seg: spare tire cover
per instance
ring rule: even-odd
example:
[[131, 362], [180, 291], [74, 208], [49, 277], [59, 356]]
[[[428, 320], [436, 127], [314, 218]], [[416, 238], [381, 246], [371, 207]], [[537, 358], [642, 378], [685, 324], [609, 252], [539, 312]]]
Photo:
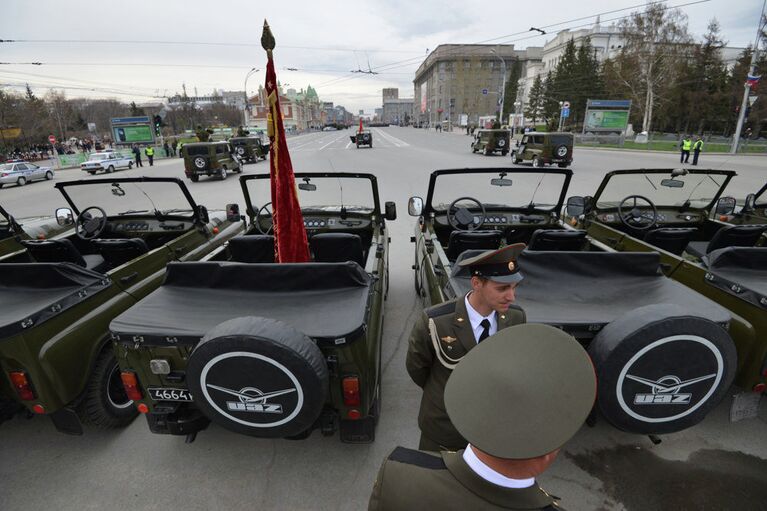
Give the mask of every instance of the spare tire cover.
[[239, 147], [237, 147], [236, 151], [238, 155], [242, 156], [243, 155], [245, 154], [245, 148], [241, 146]]
[[235, 432], [258, 437], [280, 437], [296, 435], [310, 428], [321, 412], [328, 392], [328, 373], [325, 360], [320, 350], [312, 340], [286, 323], [262, 317], [240, 317], [221, 323], [208, 332], [190, 355], [187, 371], [187, 381], [195, 403], [202, 413], [216, 423]]
[[726, 330], [710, 320], [696, 316], [690, 311], [674, 304], [657, 304], [639, 308], [615, 320], [598, 333], [588, 349], [596, 368], [598, 377], [598, 406], [603, 415], [615, 426], [625, 431], [642, 434], [656, 434], [676, 432], [697, 424], [721, 401], [733, 380], [737, 362], [737, 355], [732, 339]]

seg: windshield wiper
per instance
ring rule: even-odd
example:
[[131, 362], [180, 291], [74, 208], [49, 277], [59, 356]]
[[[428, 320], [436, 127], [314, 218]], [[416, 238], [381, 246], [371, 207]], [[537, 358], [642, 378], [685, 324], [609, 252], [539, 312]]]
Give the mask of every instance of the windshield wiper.
[[657, 191], [657, 187], [654, 184], [649, 178], [646, 174], [643, 174], [643, 175], [648, 182], [650, 183], [653, 188], [653, 189]]
[[130, 214], [137, 213], [147, 213], [150, 211], [148, 210], [129, 210], [122, 212], [118, 213], [118, 215]]
[[162, 211], [161, 214], [165, 215], [165, 214], [177, 212], [193, 212], [193, 209], [189, 208], [173, 208], [175, 209], [170, 209]]

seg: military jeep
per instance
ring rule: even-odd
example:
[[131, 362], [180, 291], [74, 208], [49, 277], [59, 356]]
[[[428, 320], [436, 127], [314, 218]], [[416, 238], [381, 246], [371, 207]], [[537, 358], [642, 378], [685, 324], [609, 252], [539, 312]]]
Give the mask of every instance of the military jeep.
[[268, 145], [264, 146], [260, 138], [255, 136], [248, 136], [244, 137], [234, 137], [229, 140], [234, 152], [242, 162], [251, 162], [256, 163], [260, 160], [266, 159], [268, 152]]
[[242, 173], [242, 164], [238, 156], [233, 152], [232, 147], [228, 142], [221, 141], [219, 142], [201, 142], [185, 144], [180, 151], [181, 155], [184, 159], [185, 176], [193, 182], [198, 182], [201, 176], [218, 177], [222, 180], [226, 179], [229, 172]]
[[317, 428], [326, 436], [339, 430], [342, 442], [373, 442], [381, 403], [381, 357], [384, 304], [388, 288], [388, 233], [386, 221], [396, 219], [395, 204], [387, 202], [382, 212], [375, 177], [369, 174], [311, 173], [297, 174], [299, 199], [312, 258], [308, 263], [275, 264], [269, 173], [240, 177], [252, 226], [246, 235], [235, 237], [200, 263], [171, 263], [163, 285], [110, 323], [122, 371], [135, 381], [139, 409], [145, 412], [151, 432], [187, 436], [188, 441], [212, 422], [232, 431], [256, 437], [304, 438]]
[[716, 209], [712, 209], [712, 218], [720, 220], [728, 223], [740, 225], [749, 224], [767, 224], [767, 183], [756, 192], [747, 194], [745, 198], [741, 202], [733, 197], [721, 197], [718, 201]]
[[548, 164], [556, 164], [561, 168], [567, 168], [573, 161], [573, 153], [574, 137], [572, 133], [542, 132], [531, 132], [523, 135], [512, 150], [511, 156], [513, 163], [519, 164], [525, 161], [531, 161], [533, 167], [538, 168]]
[[373, 143], [373, 138], [371, 130], [363, 130], [354, 135], [350, 136], [351, 142], [356, 144], [357, 149], [362, 145], [366, 145], [372, 149]]
[[74, 233], [58, 238], [20, 240], [24, 252], [0, 263], [0, 373], [0, 400], [10, 401], [35, 414], [48, 415], [59, 432], [83, 434], [82, 421], [103, 428], [121, 427], [130, 422], [137, 413], [130, 394], [124, 389], [113, 350], [108, 326], [110, 321], [160, 285], [167, 262], [199, 259], [245, 228], [242, 221], [228, 222], [223, 211], [209, 214], [203, 205], [198, 207], [181, 180], [169, 178], [125, 178], [62, 182], [55, 185], [70, 207], [57, 209], [55, 216], [63, 226], [74, 227]]
[[471, 144], [472, 153], [481, 152], [485, 155], [490, 155], [496, 152], [500, 152], [504, 156], [509, 153], [510, 139], [510, 131], [503, 129], [481, 129], [477, 131]]
[[24, 260], [25, 247], [20, 242], [22, 240], [51, 238], [72, 227], [60, 226], [52, 216], [39, 216], [27, 218], [17, 218], [13, 216], [0, 205], [0, 262], [8, 262], [18, 259]]
[[[663, 434], [683, 430], [701, 421], [726, 395], [739, 361], [731, 335], [737, 335], [740, 327], [734, 315], [724, 307], [662, 274], [662, 258], [658, 253], [622, 252], [561, 221], [559, 213], [573, 172], [568, 169], [540, 170], [516, 168], [438, 170], [432, 173], [426, 203], [419, 197], [410, 198], [409, 213], [418, 217], [415, 228], [415, 289], [427, 306], [462, 297], [471, 289], [471, 274], [458, 263], [483, 252], [519, 242], [528, 245], [517, 260], [523, 278], [516, 291], [516, 303], [525, 310], [528, 322], [553, 325], [571, 334], [586, 347], [594, 363], [599, 382], [599, 396], [593, 418], [604, 417], [618, 429], [637, 434]], [[434, 345], [450, 358], [448, 342]]]

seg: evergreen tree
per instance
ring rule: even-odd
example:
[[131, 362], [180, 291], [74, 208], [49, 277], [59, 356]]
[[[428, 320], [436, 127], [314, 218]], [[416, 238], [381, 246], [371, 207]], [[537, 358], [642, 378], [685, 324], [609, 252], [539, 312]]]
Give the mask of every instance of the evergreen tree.
[[510, 113], [516, 113], [514, 110], [514, 104], [517, 100], [518, 84], [521, 77], [521, 71], [522, 67], [521, 62], [517, 59], [515, 59], [511, 66], [511, 70], [510, 75], [507, 79], [504, 94], [504, 106], [502, 116], [503, 120], [507, 120]]
[[532, 120], [533, 125], [542, 117], [545, 103], [545, 91], [541, 75], [538, 75], [534, 80], [529, 92], [528, 98], [527, 107], [524, 113], [525, 117]]
[[543, 118], [546, 122], [549, 130], [550, 131], [556, 128], [559, 118], [559, 112], [560, 112], [558, 95], [555, 86], [557, 79], [556, 73], [549, 71], [543, 83], [544, 94], [543, 111]]
[[146, 115], [143, 109], [138, 107], [137, 106], [134, 100], [130, 104], [131, 117], [132, 116], [136, 117], [139, 116], [144, 116]]
[[586, 37], [582, 42], [578, 49], [575, 67], [578, 87], [574, 91], [570, 100], [571, 104], [571, 110], [570, 115], [572, 124], [577, 124], [581, 123], [585, 115], [587, 100], [597, 98], [603, 97], [604, 93], [602, 70], [591, 42], [590, 38]]

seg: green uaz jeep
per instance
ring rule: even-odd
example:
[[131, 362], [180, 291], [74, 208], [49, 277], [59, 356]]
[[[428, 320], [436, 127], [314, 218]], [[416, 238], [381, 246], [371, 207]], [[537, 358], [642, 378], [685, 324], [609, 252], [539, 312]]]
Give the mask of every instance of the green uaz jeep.
[[264, 146], [260, 138], [256, 136], [246, 136], [244, 137], [234, 137], [229, 140], [235, 154], [239, 157], [242, 162], [250, 162], [257, 163], [259, 159], [266, 159], [268, 152], [268, 145]]
[[503, 129], [479, 129], [475, 135], [471, 147], [473, 153], [481, 152], [485, 155], [489, 155], [499, 151], [504, 156], [508, 154], [510, 143], [510, 131]]
[[270, 177], [267, 173], [240, 177], [252, 226], [247, 235], [236, 237], [201, 263], [170, 263], [164, 285], [110, 323], [122, 372], [135, 382], [139, 409], [145, 411], [151, 432], [187, 436], [189, 441], [212, 421], [234, 432], [257, 437], [306, 437], [314, 428], [329, 436], [339, 429], [342, 442], [371, 442], [380, 410], [381, 386], [381, 350], [384, 303], [388, 286], [388, 232], [385, 221], [397, 218], [394, 203], [387, 203], [382, 212], [375, 177], [368, 174], [314, 173], [295, 175], [312, 261], [305, 263], [275, 264], [270, 205]]
[[228, 142], [222, 141], [220, 142], [201, 142], [185, 144], [181, 149], [181, 155], [184, 159], [185, 176], [193, 182], [198, 182], [201, 176], [218, 177], [223, 180], [227, 178], [229, 172], [242, 173], [242, 164], [238, 156], [233, 152], [232, 147]]
[[209, 215], [204, 206], [198, 206], [180, 180], [168, 178], [122, 178], [63, 182], [55, 184], [71, 208], [58, 209], [55, 216], [65, 225], [70, 225], [75, 217], [75, 234], [61, 238], [19, 241], [26, 250], [12, 262], [0, 263], [0, 369], [0, 400], [21, 405], [30, 412], [49, 416], [59, 431], [72, 434], [82, 434], [81, 420], [103, 428], [124, 426], [135, 417], [136, 409], [121, 382], [108, 327], [110, 321], [160, 285], [167, 263], [174, 261], [198, 260], [244, 229], [242, 221], [228, 222], [223, 211]]
[[350, 136], [351, 142], [356, 144], [357, 149], [362, 145], [366, 145], [372, 149], [373, 143], [373, 136], [371, 130], [363, 130], [354, 135]]
[[513, 163], [518, 164], [524, 161], [531, 161], [533, 167], [542, 167], [547, 164], [556, 164], [561, 168], [569, 167], [573, 160], [573, 153], [574, 137], [572, 133], [565, 133], [531, 132], [523, 135], [521, 141], [517, 141], [511, 155]]
[[21, 244], [21, 240], [38, 239], [46, 239], [59, 235], [70, 227], [59, 225], [53, 217], [16, 218], [0, 206], [0, 262], [10, 262], [16, 260], [26, 260], [24, 253], [25, 247]]

